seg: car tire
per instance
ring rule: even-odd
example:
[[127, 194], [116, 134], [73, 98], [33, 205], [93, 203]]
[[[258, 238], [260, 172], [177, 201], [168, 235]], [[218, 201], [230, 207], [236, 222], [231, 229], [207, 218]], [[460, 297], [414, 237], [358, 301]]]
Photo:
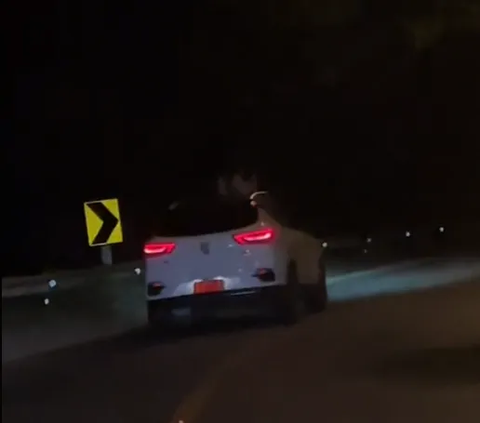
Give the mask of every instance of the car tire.
[[316, 282], [313, 286], [309, 296], [309, 301], [310, 309], [312, 313], [319, 313], [325, 310], [327, 306], [328, 302], [328, 296], [326, 278], [326, 269], [324, 260], [321, 258], [318, 263], [318, 277]]
[[298, 274], [296, 265], [293, 261], [288, 264], [286, 275], [287, 279], [285, 286], [284, 294], [281, 303], [278, 313], [278, 317], [281, 323], [287, 325], [293, 325], [300, 322], [304, 314], [305, 303], [304, 299], [298, 278]]
[[167, 333], [170, 329], [172, 325], [171, 319], [167, 319], [166, 313], [159, 309], [155, 304], [151, 302], [147, 302], [147, 313], [148, 327], [149, 331], [153, 334], [162, 334]]

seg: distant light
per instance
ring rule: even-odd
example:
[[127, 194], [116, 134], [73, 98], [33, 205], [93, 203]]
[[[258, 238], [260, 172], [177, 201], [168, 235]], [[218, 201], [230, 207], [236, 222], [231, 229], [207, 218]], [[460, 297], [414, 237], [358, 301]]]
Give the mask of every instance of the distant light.
[[363, 253], [367, 254], [365, 253], [368, 253], [368, 251], [369, 250], [365, 249], [364, 248]]
[[50, 288], [54, 288], [57, 284], [57, 282], [56, 281], [52, 279], [52, 280], [49, 281], [48, 284]]
[[328, 243], [327, 242], [323, 242], [322, 245], [323, 248], [327, 248], [328, 247]]
[[50, 303], [50, 300], [47, 298], [44, 299], [44, 304], [47, 305], [51, 304]]
[[371, 243], [372, 242], [372, 238], [367, 238], [366, 241], [367, 243]]
[[443, 233], [445, 230], [446, 229], [442, 226], [440, 227], [439, 228], [439, 232]]
[[137, 267], [137, 268], [134, 269], [134, 271], [136, 275], [140, 275], [141, 273], [141, 269]]
[[410, 237], [411, 235], [412, 234], [408, 231], [406, 231], [405, 235], [406, 237]]

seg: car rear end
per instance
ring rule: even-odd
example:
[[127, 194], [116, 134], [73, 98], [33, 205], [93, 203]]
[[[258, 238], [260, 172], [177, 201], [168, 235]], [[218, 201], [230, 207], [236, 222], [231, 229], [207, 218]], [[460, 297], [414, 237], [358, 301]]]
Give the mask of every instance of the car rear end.
[[154, 237], [145, 244], [144, 250], [147, 299], [150, 323], [155, 323], [174, 317], [200, 317], [227, 313], [241, 309], [262, 307], [266, 302], [275, 301], [281, 283], [275, 270], [276, 256], [276, 244], [279, 234], [278, 229], [262, 220], [258, 210], [246, 202], [231, 203], [223, 201], [206, 202], [181, 204], [160, 218], [159, 236]]

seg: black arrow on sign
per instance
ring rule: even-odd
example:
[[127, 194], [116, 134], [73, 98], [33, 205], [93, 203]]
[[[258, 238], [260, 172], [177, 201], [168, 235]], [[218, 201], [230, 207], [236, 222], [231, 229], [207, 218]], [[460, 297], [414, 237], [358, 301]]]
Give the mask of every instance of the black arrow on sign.
[[108, 240], [119, 221], [102, 202], [96, 202], [92, 203], [89, 203], [88, 206], [102, 221], [103, 223], [99, 231], [95, 237], [92, 244], [105, 244]]

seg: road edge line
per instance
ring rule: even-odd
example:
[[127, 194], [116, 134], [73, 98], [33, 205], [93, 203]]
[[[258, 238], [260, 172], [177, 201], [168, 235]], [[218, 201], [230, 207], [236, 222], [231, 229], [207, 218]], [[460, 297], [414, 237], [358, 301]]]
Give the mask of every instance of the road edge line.
[[402, 270], [411, 267], [426, 263], [432, 260], [431, 258], [426, 258], [424, 259], [412, 260], [408, 260], [398, 263], [385, 265], [369, 269], [359, 271], [355, 271], [335, 276], [329, 278], [327, 274], [327, 285], [332, 285], [339, 282], [354, 278], [377, 274], [386, 273], [393, 271]]

